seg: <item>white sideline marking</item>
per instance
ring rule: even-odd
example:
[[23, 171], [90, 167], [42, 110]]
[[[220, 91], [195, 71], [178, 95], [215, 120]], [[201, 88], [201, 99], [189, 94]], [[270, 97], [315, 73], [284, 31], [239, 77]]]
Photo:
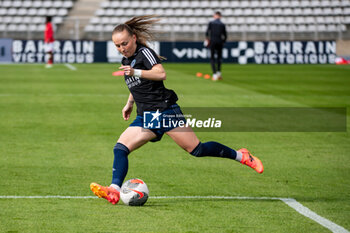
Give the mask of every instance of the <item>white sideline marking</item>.
[[[314, 221], [333, 232], [338, 233], [350, 233], [348, 230], [321, 216], [312, 211], [294, 199], [292, 198], [268, 197], [251, 197], [229, 196], [151, 196], [150, 199], [223, 199], [246, 200], [279, 200], [283, 202], [295, 210], [300, 214]], [[50, 198], [55, 199], [53, 198], [60, 199], [94, 199], [98, 197], [94, 196], [70, 196], [51, 195], [47, 196], [0, 196], [0, 199], [45, 199]]]
[[72, 65], [68, 63], [66, 63], [65, 66], [71, 70], [75, 71], [78, 69]]
[[247, 200], [281, 200], [281, 198], [275, 197], [249, 197], [231, 196], [152, 196], [148, 198], [155, 199], [228, 199]]
[[71, 96], [73, 97], [78, 96], [76, 97], [83, 96], [88, 96], [86, 97], [93, 96], [102, 96], [100, 97], [107, 96], [114, 96], [121, 97], [130, 96], [127, 94], [101, 94], [83, 93], [80, 94], [76, 93], [69, 93], [63, 94], [65, 93], [53, 94], [47, 93], [39, 94], [41, 93], [29, 94], [11, 93], [0, 93], [0, 97], [4, 97], [19, 96], [35, 96], [33, 97], [40, 96]]
[[0, 199], [51, 199], [49, 198], [54, 199], [54, 198], [61, 199], [84, 199], [99, 198], [96, 196], [64, 196], [56, 195], [52, 195], [50, 196], [0, 196]]
[[349, 231], [344, 228], [325, 218], [317, 214], [306, 207], [294, 199], [290, 198], [280, 198], [280, 200], [287, 204], [289, 206], [294, 209], [301, 214], [313, 220], [328, 229], [333, 232], [340, 233], [349, 233]]

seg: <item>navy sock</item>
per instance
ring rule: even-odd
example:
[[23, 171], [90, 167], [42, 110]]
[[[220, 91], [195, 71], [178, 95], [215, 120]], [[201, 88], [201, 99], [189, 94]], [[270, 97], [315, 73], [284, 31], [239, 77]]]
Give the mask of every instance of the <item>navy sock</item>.
[[204, 156], [219, 157], [232, 159], [236, 159], [237, 153], [236, 151], [224, 145], [217, 142], [211, 141], [210, 142], [202, 143], [200, 142], [197, 146], [190, 154], [197, 157], [206, 157]]
[[120, 143], [117, 143], [114, 148], [114, 156], [113, 169], [112, 184], [115, 184], [121, 187], [124, 180], [128, 171], [128, 154], [130, 153], [128, 148], [124, 145]]

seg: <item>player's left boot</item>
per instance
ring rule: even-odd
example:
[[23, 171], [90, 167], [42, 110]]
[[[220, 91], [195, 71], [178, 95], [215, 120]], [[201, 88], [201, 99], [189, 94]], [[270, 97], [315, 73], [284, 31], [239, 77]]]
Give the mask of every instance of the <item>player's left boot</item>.
[[252, 168], [259, 173], [263, 173], [264, 169], [262, 162], [256, 157], [250, 154], [250, 152], [245, 148], [243, 148], [239, 150], [242, 154], [242, 158], [241, 163], [246, 165]]
[[117, 204], [119, 201], [120, 197], [120, 193], [115, 188], [106, 186], [102, 186], [96, 183], [91, 183], [90, 186], [90, 188], [94, 194], [100, 198], [104, 198], [113, 204]]

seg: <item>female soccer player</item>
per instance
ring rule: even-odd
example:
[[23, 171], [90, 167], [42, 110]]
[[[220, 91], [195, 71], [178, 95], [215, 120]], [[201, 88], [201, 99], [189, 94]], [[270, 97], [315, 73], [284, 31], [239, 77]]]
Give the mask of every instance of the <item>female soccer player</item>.
[[[107, 199], [110, 203], [115, 204], [119, 201], [120, 195], [120, 188], [126, 176], [128, 169], [128, 154], [150, 141], [154, 142], [161, 140], [164, 133], [171, 137], [178, 145], [192, 155], [198, 157], [209, 156], [227, 158], [237, 161], [254, 169], [259, 173], [263, 173], [263, 165], [259, 159], [251, 155], [247, 149], [234, 150], [217, 142], [200, 142], [196, 135], [190, 127], [162, 127], [159, 129], [149, 129], [143, 128], [144, 116], [144, 111], [154, 111], [153, 118], [155, 119], [160, 115], [174, 115], [178, 116], [182, 114], [180, 107], [175, 103], [178, 99], [174, 91], [165, 88], [163, 81], [166, 79], [166, 73], [161, 63], [161, 59], [152, 49], [147, 46], [147, 42], [152, 38], [150, 27], [158, 20], [151, 16], [139, 16], [115, 27], [112, 34], [112, 39], [119, 52], [124, 56], [122, 60], [122, 66], [120, 67], [124, 72], [125, 81], [130, 91], [128, 100], [122, 111], [124, 120], [129, 120], [135, 102], [137, 109], [137, 117], [121, 135], [118, 140], [114, 148], [114, 159], [112, 177], [112, 184], [109, 186], [102, 186], [96, 183], [91, 183], [90, 188], [96, 196]], [[180, 117], [174, 120], [183, 120]]]

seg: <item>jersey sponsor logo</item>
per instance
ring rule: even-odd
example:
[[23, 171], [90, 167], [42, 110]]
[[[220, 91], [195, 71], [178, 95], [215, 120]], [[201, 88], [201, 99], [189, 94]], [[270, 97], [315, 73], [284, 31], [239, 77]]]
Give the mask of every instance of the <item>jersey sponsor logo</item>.
[[129, 89], [133, 87], [137, 86], [141, 84], [141, 81], [139, 77], [129, 76], [128, 77], [125, 81]]
[[131, 67], [135, 67], [134, 66], [136, 62], [136, 59], [133, 59], [133, 60], [130, 65]]

